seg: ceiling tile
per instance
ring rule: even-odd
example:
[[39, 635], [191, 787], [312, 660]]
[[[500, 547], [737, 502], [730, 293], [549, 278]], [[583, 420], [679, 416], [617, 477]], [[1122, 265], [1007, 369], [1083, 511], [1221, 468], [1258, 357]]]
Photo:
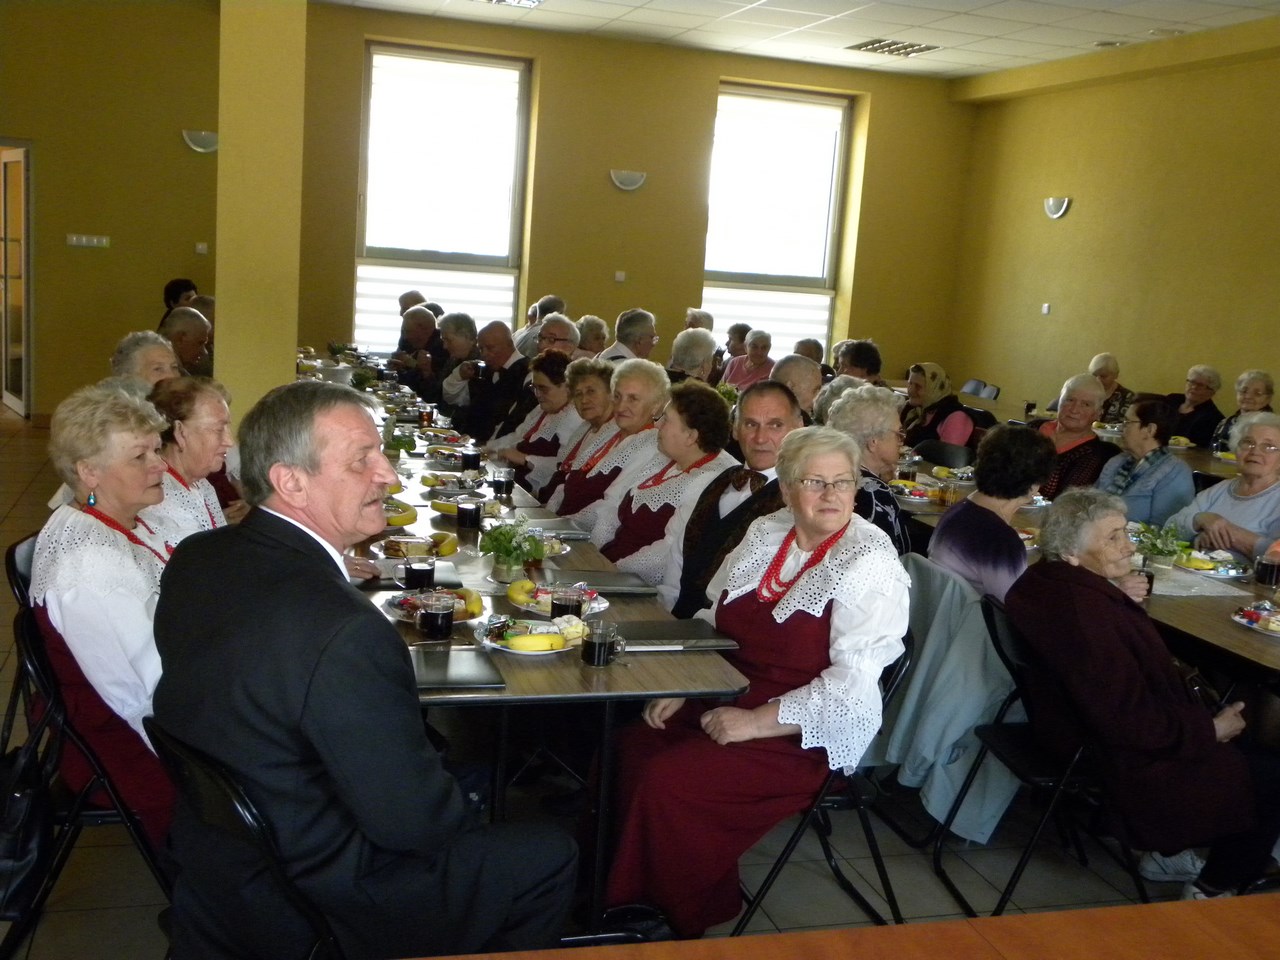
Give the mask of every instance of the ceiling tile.
[[1079, 48], [1090, 48], [1096, 41], [1114, 39], [1111, 35], [1103, 33], [1073, 30], [1053, 25], [1038, 25], [1007, 36], [1013, 39], [1019, 39], [1031, 42], [1038, 42], [1051, 45]]
[[963, 45], [962, 49], [975, 50], [991, 54], [1026, 59], [1033, 59], [1058, 48], [1043, 44], [1011, 39], [1007, 37], [993, 37], [980, 39]]
[[1117, 36], [1136, 38], [1146, 38], [1149, 30], [1165, 28], [1179, 28], [1179, 21], [1167, 19], [1157, 20], [1120, 14], [1103, 12], [1091, 12], [1061, 22], [1055, 25], [1071, 29], [1113, 34]]
[[1208, 28], [1229, 26], [1258, 19], [1274, 16], [1273, 12], [1264, 10], [1252, 9], [1224, 9], [1223, 13], [1195, 20], [1195, 26]]
[[[954, 16], [956, 11], [939, 9], [931, 7], [918, 7], [908, 6], [898, 3], [872, 3], [846, 14], [839, 18], [857, 20], [866, 19], [905, 26], [926, 24], [949, 17]], [[940, 5], [945, 4], [946, 0], [941, 0]]]
[[1053, 23], [1077, 15], [1078, 10], [1065, 8], [1058, 4], [1037, 2], [1030, 0], [1003, 0], [980, 9], [979, 15], [1031, 23]]
[[963, 14], [936, 21], [927, 25], [931, 29], [948, 30], [980, 36], [1000, 36], [1026, 28], [1026, 23], [1008, 20], [999, 20], [983, 16], [977, 16], [970, 14]]
[[1194, 0], [1141, 0], [1125, 6], [1123, 12], [1128, 15], [1148, 17], [1154, 19], [1181, 21], [1194, 21], [1200, 18], [1220, 14], [1222, 10], [1213, 4]]

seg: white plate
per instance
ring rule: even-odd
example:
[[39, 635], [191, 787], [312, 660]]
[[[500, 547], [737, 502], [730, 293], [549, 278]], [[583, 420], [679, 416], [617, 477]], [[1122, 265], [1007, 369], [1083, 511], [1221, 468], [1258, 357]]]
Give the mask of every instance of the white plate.
[[1280, 634], [1270, 630], [1258, 624], [1256, 624], [1242, 618], [1236, 614], [1232, 614], [1231, 619], [1238, 624], [1245, 627], [1273, 638], [1280, 640]]
[[569, 544], [564, 540], [559, 541], [559, 550], [553, 550], [548, 547], [544, 539], [544, 559], [559, 557], [569, 553], [571, 548]]
[[[416, 594], [418, 591], [402, 591], [384, 600], [384, 607], [398, 620], [411, 624], [416, 622], [414, 616], [396, 605], [397, 601], [411, 594]], [[464, 623], [473, 620], [483, 620], [483, 616], [474, 618], [462, 617], [460, 618], [456, 616], [457, 607], [455, 603], [455, 624]]]
[[[592, 601], [586, 615], [598, 613], [608, 608], [610, 604], [608, 600], [602, 596], [598, 596]], [[533, 604], [520, 604], [513, 601], [512, 605], [521, 610], [550, 618], [550, 611], [543, 611]]]
[[914, 513], [925, 512], [931, 509], [937, 511], [941, 509], [941, 503], [935, 500], [900, 496], [895, 494], [895, 500], [901, 509], [909, 513]]
[[[563, 648], [552, 650], [530, 651], [514, 650], [502, 644], [495, 643], [488, 640], [486, 634], [486, 624], [482, 621], [473, 629], [477, 645], [493, 650], [498, 650], [508, 654], [519, 656], [552, 656], [576, 649], [581, 645], [581, 639], [568, 640]], [[545, 621], [526, 621], [540, 633], [560, 633], [559, 629], [549, 622]]]
[[1245, 565], [1244, 571], [1235, 573], [1223, 573], [1216, 570], [1203, 570], [1185, 566], [1175, 563], [1173, 567], [1183, 571], [1204, 576], [1211, 579], [1220, 580], [1225, 580], [1244, 579], [1252, 575], [1252, 569], [1249, 565]]
[[1037, 494], [1030, 503], [1026, 504], [1018, 509], [1029, 510], [1041, 509], [1050, 505], [1051, 501]]
[[[389, 557], [386, 553], [385, 543], [387, 538], [383, 538], [369, 545], [369, 552], [372, 559], [376, 561], [387, 560], [393, 560], [397, 563], [413, 562], [418, 560], [437, 557], [436, 553], [421, 555], [417, 555], [410, 557]], [[425, 540], [427, 538], [416, 538]]]

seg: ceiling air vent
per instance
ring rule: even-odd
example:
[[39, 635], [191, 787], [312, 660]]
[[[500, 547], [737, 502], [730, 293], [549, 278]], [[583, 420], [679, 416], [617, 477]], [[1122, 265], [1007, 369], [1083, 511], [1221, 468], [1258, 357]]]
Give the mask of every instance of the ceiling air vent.
[[874, 39], [844, 48], [850, 51], [876, 53], [900, 57], [910, 57], [940, 49], [940, 46], [883, 39]]

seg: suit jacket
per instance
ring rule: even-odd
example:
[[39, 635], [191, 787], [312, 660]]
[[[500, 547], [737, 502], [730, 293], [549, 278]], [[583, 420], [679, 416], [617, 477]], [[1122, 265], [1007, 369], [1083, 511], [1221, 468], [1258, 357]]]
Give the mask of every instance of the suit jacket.
[[[268, 823], [296, 882], [320, 906], [355, 952], [381, 956], [419, 954], [432, 945], [447, 953], [458, 942], [445, 881], [457, 868], [444, 853], [470, 826], [460, 792], [426, 739], [408, 650], [396, 630], [346, 578], [320, 543], [287, 521], [257, 508], [241, 524], [190, 537], [176, 550], [164, 573], [154, 632], [165, 670], [154, 696], [155, 717], [165, 729], [230, 766]], [[254, 930], [254, 917], [262, 913], [250, 855], [200, 823], [181, 804], [172, 837], [189, 896], [179, 899], [188, 909], [175, 911], [175, 922], [217, 927], [219, 919], [244, 917], [227, 936], [242, 936], [260, 952], [280, 931], [269, 922]], [[289, 946], [276, 942], [271, 951], [284, 957]]]
[[1191, 696], [1174, 667], [1167, 647], [1144, 610], [1101, 576], [1061, 561], [1041, 562], [1030, 567], [1006, 594], [1007, 612], [1040, 662], [1030, 672], [1028, 711], [1038, 739], [1056, 756], [1067, 756], [1082, 740], [1096, 746], [1106, 787], [1138, 846], [1171, 854], [1253, 826], [1255, 802], [1244, 756], [1232, 743], [1217, 743], [1211, 714]]
[[464, 428], [476, 441], [483, 443], [497, 434], [495, 430], [511, 420], [516, 409], [523, 401], [528, 404], [515, 420], [511, 428], [520, 423], [524, 416], [536, 401], [531, 391], [524, 386], [529, 372], [529, 358], [521, 357], [508, 367], [501, 368], [495, 372], [490, 371], [483, 377], [474, 378], [468, 382], [470, 402], [466, 409]]

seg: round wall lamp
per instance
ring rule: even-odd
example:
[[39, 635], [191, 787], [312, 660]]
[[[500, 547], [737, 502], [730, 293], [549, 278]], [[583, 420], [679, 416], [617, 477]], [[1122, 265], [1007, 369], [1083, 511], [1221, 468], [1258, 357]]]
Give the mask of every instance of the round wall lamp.
[[638, 189], [646, 181], [646, 173], [637, 171], [619, 170], [610, 170], [610, 177], [615, 186], [624, 191], [632, 191]]
[[197, 130], [182, 130], [182, 137], [189, 148], [199, 153], [209, 153], [216, 152], [218, 148], [218, 135], [217, 131]]
[[1067, 212], [1071, 202], [1071, 197], [1050, 197], [1044, 199], [1044, 210], [1047, 216], [1052, 219], [1058, 219], [1064, 216]]

